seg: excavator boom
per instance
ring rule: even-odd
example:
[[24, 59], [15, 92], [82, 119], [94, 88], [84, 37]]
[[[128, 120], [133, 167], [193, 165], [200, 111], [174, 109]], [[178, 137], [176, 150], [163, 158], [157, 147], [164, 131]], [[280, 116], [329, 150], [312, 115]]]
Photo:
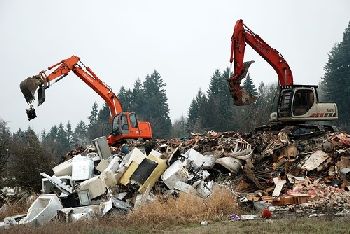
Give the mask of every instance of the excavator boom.
[[248, 67], [255, 61], [244, 62], [245, 48], [246, 44], [248, 44], [262, 57], [271, 65], [278, 75], [279, 86], [289, 86], [293, 85], [293, 77], [292, 72], [288, 64], [281, 54], [275, 49], [274, 49], [263, 40], [260, 36], [256, 34], [245, 25], [241, 19], [236, 22], [236, 24], [234, 28], [234, 32], [231, 38], [231, 49], [230, 64], [234, 63], [234, 72], [229, 81], [230, 92], [234, 99], [235, 105], [248, 105], [255, 101], [256, 98], [252, 96], [247, 92], [240, 86], [241, 80], [245, 77], [248, 72]]

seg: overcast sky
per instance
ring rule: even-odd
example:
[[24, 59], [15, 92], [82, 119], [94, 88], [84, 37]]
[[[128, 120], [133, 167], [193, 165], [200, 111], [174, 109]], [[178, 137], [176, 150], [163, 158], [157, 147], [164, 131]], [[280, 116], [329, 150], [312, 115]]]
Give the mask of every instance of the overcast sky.
[[[189, 1], [182, 0], [114, 1], [62, 0], [58, 1], [40, 0], [0, 0], [0, 78], [1, 82], [0, 101], [0, 118], [6, 120], [12, 132], [20, 128], [25, 129], [30, 125], [37, 133], [63, 121], [65, 125], [69, 119], [74, 126], [80, 120], [87, 121], [94, 100], [102, 107], [103, 100], [72, 73], [46, 91], [46, 103], [36, 109], [38, 117], [28, 123], [25, 111], [27, 105], [19, 88], [20, 81], [72, 55], [78, 55], [84, 63], [92, 68], [95, 73], [117, 93], [122, 85], [130, 89], [137, 78], [143, 79], [155, 69], [160, 73], [165, 83], [170, 111], [170, 116], [172, 120], [186, 114], [191, 101], [199, 89], [207, 90], [210, 79], [215, 69], [223, 70], [229, 65], [230, 47], [230, 40], [236, 20], [242, 18], [245, 24], [272, 46], [281, 52], [291, 67], [295, 84], [318, 84], [324, 73], [323, 68], [327, 61], [329, 52], [336, 43], [342, 41], [342, 35], [350, 20], [350, 0], [329, 1], [321, 0], [289, 0], [211, 1], [207, 0]], [[247, 47], [245, 59], [257, 61], [251, 66], [250, 73], [255, 84], [277, 82], [277, 76], [270, 66], [251, 49]]]

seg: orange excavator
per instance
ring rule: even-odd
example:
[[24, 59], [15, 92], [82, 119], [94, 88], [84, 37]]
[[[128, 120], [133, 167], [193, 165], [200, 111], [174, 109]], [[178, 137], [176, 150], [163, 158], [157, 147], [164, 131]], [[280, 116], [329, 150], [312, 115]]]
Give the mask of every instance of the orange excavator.
[[71, 57], [49, 67], [48, 70], [54, 70], [47, 75], [46, 71], [42, 71], [37, 75], [27, 78], [20, 83], [20, 88], [27, 102], [30, 106], [30, 108], [26, 110], [28, 118], [28, 120], [34, 119], [36, 116], [32, 103], [35, 98], [35, 93], [38, 89], [38, 107], [45, 101], [45, 90], [51, 86], [54, 83], [68, 75], [72, 71], [77, 76], [86, 84], [95, 91], [98, 95], [104, 99], [108, 106], [110, 111], [110, 121], [112, 124], [112, 133], [107, 138], [109, 145], [116, 145], [127, 139], [152, 139], [152, 130], [149, 122], [138, 121], [135, 112], [123, 112], [122, 106], [117, 96], [108, 85], [98, 78], [96, 74], [88, 67], [83, 64], [78, 56], [71, 56]]
[[230, 64], [234, 63], [234, 71], [228, 80], [229, 84], [230, 92], [234, 100], [234, 104], [239, 106], [244, 105], [248, 105], [254, 102], [256, 98], [247, 92], [241, 85], [241, 80], [245, 78], [248, 72], [248, 68], [254, 61], [243, 62], [246, 44], [250, 45], [255, 51], [269, 63], [276, 72], [278, 76], [279, 96], [277, 106], [277, 112], [271, 113], [271, 120], [281, 123], [303, 123], [307, 121], [313, 121], [336, 120], [338, 117], [338, 111], [335, 103], [321, 103], [318, 99], [317, 86], [313, 85], [294, 85], [292, 72], [287, 62], [280, 53], [265, 42], [260, 36], [256, 34], [243, 23], [241, 19], [235, 23], [234, 32], [231, 38], [231, 49]]

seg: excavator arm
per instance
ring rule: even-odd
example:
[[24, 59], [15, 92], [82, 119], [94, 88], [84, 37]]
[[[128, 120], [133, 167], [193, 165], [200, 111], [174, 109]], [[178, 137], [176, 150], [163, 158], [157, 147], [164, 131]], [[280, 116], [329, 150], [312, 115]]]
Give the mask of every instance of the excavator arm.
[[35, 99], [34, 95], [37, 89], [38, 91], [38, 105], [41, 105], [45, 100], [45, 89], [49, 88], [54, 83], [68, 75], [71, 71], [76, 75], [99, 95], [102, 97], [107, 104], [110, 110], [110, 121], [112, 124], [112, 132], [107, 139], [109, 145], [117, 145], [123, 142], [127, 139], [152, 139], [152, 129], [149, 122], [142, 121], [138, 121], [135, 112], [122, 112], [122, 106], [118, 98], [113, 92], [110, 87], [97, 77], [97, 75], [88, 67], [87, 67], [81, 62], [79, 57], [75, 56], [71, 56], [71, 57], [49, 67], [47, 71], [50, 71], [47, 76], [46, 71], [39, 72], [39, 74], [26, 79], [20, 83], [20, 88], [28, 104], [30, 104], [30, 108], [26, 110], [28, 116], [28, 120], [34, 119], [36, 117], [35, 110], [31, 104]]
[[[88, 67], [87, 67], [81, 62], [79, 57], [75, 56], [71, 56], [71, 57], [49, 67], [48, 66], [48, 70], [54, 70], [47, 75], [45, 71], [40, 72], [37, 76], [30, 77], [25, 80], [21, 82], [20, 87], [23, 94], [27, 102], [30, 103], [35, 99], [34, 96], [35, 91], [39, 88], [38, 94], [38, 105], [41, 105], [45, 100], [44, 90], [50, 87], [50, 83], [55, 82], [65, 77], [72, 71], [85, 83], [95, 91], [98, 95], [102, 97], [107, 104], [110, 110], [111, 116], [112, 117], [116, 116], [118, 113], [122, 112], [122, 108], [121, 104], [119, 100], [110, 87], [100, 80], [94, 72]], [[28, 119], [32, 119], [29, 115], [27, 109]]]
[[255, 101], [257, 98], [249, 94], [241, 85], [241, 80], [246, 76], [249, 67], [254, 61], [243, 62], [246, 44], [248, 44], [262, 57], [271, 65], [278, 75], [279, 86], [285, 87], [293, 85], [293, 77], [292, 72], [288, 64], [281, 54], [266, 43], [260, 36], [256, 34], [245, 25], [241, 19], [236, 22], [233, 34], [231, 38], [231, 49], [230, 64], [234, 63], [234, 72], [228, 81], [229, 83], [230, 92], [233, 97], [235, 105], [248, 105]]

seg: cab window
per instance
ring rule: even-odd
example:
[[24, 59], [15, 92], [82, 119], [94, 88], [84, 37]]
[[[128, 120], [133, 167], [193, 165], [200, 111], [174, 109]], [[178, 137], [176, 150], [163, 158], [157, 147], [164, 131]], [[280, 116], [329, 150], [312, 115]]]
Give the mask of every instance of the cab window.
[[302, 90], [298, 90], [294, 93], [293, 104], [293, 114], [296, 116], [298, 116], [306, 114], [309, 109], [313, 106], [314, 102], [314, 95], [313, 90], [309, 89], [300, 89]]
[[127, 118], [125, 114], [124, 113], [121, 117], [121, 124], [122, 130], [128, 130], [129, 128]]
[[113, 118], [112, 127], [112, 133], [115, 134], [120, 134], [121, 130], [120, 132], [120, 116], [118, 115]]
[[138, 126], [137, 118], [135, 113], [130, 113], [130, 120], [132, 128], [137, 128]]

